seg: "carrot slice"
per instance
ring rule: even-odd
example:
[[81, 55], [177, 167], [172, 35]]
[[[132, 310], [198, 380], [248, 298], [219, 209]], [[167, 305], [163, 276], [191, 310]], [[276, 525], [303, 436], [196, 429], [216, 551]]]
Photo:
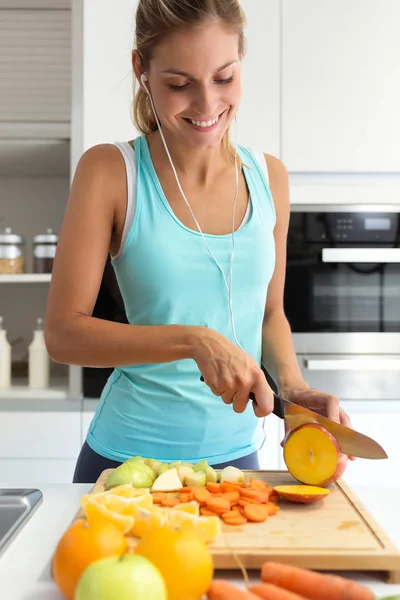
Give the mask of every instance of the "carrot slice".
[[193, 501], [193, 496], [191, 492], [189, 493], [180, 493], [180, 502], [183, 503], [190, 502], [192, 499]]
[[244, 486], [240, 486], [239, 484], [231, 482], [224, 482], [220, 484], [221, 492], [225, 493], [230, 492], [238, 491]]
[[224, 513], [221, 515], [223, 519], [233, 517], [241, 516], [241, 512], [238, 510], [232, 510], [225, 513]]
[[153, 503], [156, 504], [161, 504], [161, 501], [167, 497], [167, 494], [164, 492], [152, 492]]
[[193, 491], [193, 487], [191, 486], [185, 486], [178, 490], [180, 494], [181, 493], [189, 493]]
[[259, 600], [259, 597], [245, 590], [241, 590], [232, 584], [224, 580], [214, 579], [211, 583], [207, 592], [207, 600]]
[[212, 509], [215, 513], [222, 514], [228, 512], [231, 510], [231, 505], [229, 501], [223, 498], [217, 498], [213, 496], [212, 496], [206, 501], [206, 505], [211, 511]]
[[200, 508], [200, 514], [203, 516], [220, 516], [219, 513], [216, 513], [205, 506], [201, 507]]
[[239, 501], [239, 505], [241, 506], [245, 506], [249, 504], [254, 504], [258, 505], [261, 503], [256, 500], [249, 498], [241, 498]]
[[250, 479], [250, 488], [258, 492], [268, 492], [269, 488], [268, 483], [261, 480], [255, 479]]
[[221, 492], [221, 484], [212, 482], [207, 482], [206, 485], [206, 489], [210, 492], [214, 494], [214, 493], [218, 493]]
[[273, 516], [277, 514], [279, 512], [280, 508], [278, 505], [272, 502], [268, 502], [265, 506], [268, 508], [268, 514], [269, 516]]
[[173, 507], [179, 504], [180, 504], [180, 498], [174, 497], [167, 497], [161, 500], [161, 505], [165, 507]]
[[266, 521], [269, 515], [268, 505], [252, 505], [248, 504], [250, 505], [245, 506], [243, 512], [244, 516], [249, 520], [253, 522], [262, 522]]
[[272, 491], [269, 496], [269, 502], [274, 502], [272, 503], [278, 504], [279, 502], [279, 496], [277, 492], [273, 491]]
[[250, 587], [248, 590], [259, 598], [266, 600], [305, 600], [304, 597], [294, 593], [278, 587], [274, 585], [263, 583], [265, 584], [258, 584]]
[[238, 526], [246, 524], [248, 521], [246, 517], [242, 515], [240, 515], [235, 517], [223, 518], [224, 521], [227, 525]]
[[201, 506], [205, 506], [206, 504], [207, 499], [211, 498], [211, 493], [206, 489], [202, 487], [197, 487], [199, 488], [194, 488], [192, 493], [193, 495], [194, 500], [196, 500], [200, 505]]
[[262, 565], [262, 579], [263, 583], [271, 583], [287, 590], [294, 592], [311, 600], [342, 600], [344, 597], [347, 600], [373, 600], [375, 596], [372, 591], [361, 584], [351, 581], [341, 577], [323, 574], [281, 563], [271, 562], [267, 562]]
[[239, 502], [240, 496], [239, 492], [237, 491], [230, 491], [232, 492], [227, 492], [222, 495], [221, 497], [229, 501], [231, 504], [232, 505], [238, 502]]
[[269, 498], [269, 492], [258, 492], [254, 490], [247, 488], [245, 488], [240, 490], [240, 495], [244, 498], [248, 498], [253, 499], [260, 503], [264, 503], [268, 502]]

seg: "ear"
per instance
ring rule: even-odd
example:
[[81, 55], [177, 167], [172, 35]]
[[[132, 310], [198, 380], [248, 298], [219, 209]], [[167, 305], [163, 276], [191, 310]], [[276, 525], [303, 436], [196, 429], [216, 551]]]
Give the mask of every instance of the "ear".
[[145, 70], [141, 62], [141, 60], [136, 50], [132, 50], [132, 67], [136, 77], [140, 85], [142, 86], [141, 79], [142, 74], [146, 71]]

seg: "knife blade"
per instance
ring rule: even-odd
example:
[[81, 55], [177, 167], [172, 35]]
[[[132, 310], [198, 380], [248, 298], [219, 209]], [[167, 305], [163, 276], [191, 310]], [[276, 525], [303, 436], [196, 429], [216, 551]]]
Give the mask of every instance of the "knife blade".
[[[324, 416], [289, 401], [274, 393], [274, 406], [273, 413], [280, 418], [285, 419], [291, 431], [303, 424], [315, 423], [319, 424], [329, 431], [334, 436], [338, 442], [342, 453], [360, 458], [377, 459], [386, 459], [388, 457], [384, 449], [373, 439], [353, 429], [340, 424]], [[249, 398], [254, 402], [256, 402], [255, 394], [251, 393]], [[261, 368], [267, 379], [267, 372], [263, 366]]]
[[342, 453], [352, 456], [371, 459], [383, 459], [388, 458], [386, 452], [376, 441], [369, 437], [350, 428], [340, 424], [330, 419], [274, 394], [274, 408], [273, 413], [280, 418], [285, 419], [289, 426], [290, 431], [304, 424], [316, 423], [322, 426], [326, 429], [335, 437], [339, 444]]

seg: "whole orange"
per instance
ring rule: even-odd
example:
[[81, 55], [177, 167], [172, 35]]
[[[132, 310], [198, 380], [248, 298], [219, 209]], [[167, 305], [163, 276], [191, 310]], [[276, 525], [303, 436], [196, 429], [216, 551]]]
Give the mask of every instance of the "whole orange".
[[167, 586], [168, 600], [200, 600], [208, 589], [213, 576], [213, 561], [209, 550], [207, 546], [195, 531], [175, 529], [167, 526], [163, 526], [149, 531], [140, 541], [136, 548], [135, 552], [149, 559], [160, 571], [163, 576]]
[[52, 561], [52, 576], [60, 590], [68, 600], [73, 600], [77, 583], [84, 570], [92, 563], [101, 558], [120, 555], [127, 551], [127, 540], [121, 531], [112, 523], [102, 522], [90, 524], [86, 519], [80, 519], [73, 524], [65, 531], [56, 548]]

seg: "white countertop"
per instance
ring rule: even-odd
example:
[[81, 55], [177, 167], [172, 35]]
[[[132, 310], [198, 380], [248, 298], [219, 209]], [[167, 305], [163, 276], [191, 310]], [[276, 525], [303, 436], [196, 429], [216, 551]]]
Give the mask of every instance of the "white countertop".
[[[36, 512], [0, 558], [1, 598], [5, 600], [62, 600], [62, 596], [58, 591], [50, 576], [50, 560], [57, 542], [74, 517], [79, 507], [79, 498], [90, 491], [93, 485], [83, 484], [52, 484], [41, 485], [37, 483], [31, 487], [39, 488], [43, 493], [43, 502]], [[353, 489], [373, 516], [388, 534], [395, 545], [400, 548], [400, 487], [395, 486], [377, 487], [371, 486], [354, 486]], [[346, 573], [347, 577], [362, 582], [371, 587], [378, 597], [400, 594], [400, 585], [386, 585], [376, 574]], [[241, 575], [235, 571], [218, 572], [217, 576], [235, 581], [241, 586]], [[259, 571], [251, 575], [252, 581], [256, 582], [259, 576]], [[1, 487], [8, 487], [6, 482], [1, 482]]]

